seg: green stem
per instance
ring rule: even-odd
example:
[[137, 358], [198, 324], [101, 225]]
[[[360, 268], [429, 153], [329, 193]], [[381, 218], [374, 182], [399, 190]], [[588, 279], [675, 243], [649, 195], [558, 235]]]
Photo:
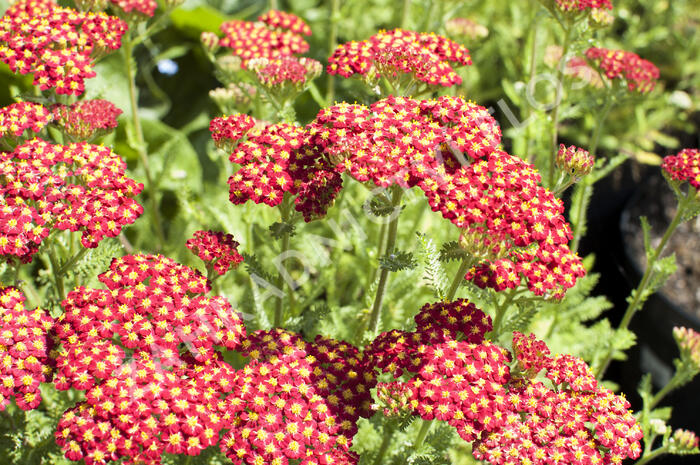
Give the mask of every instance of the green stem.
[[[649, 257], [645, 271], [639, 284], [635, 290], [631, 293], [632, 298], [618, 327], [618, 331], [625, 329], [628, 327], [635, 313], [642, 307], [644, 294], [646, 289], [654, 275], [654, 268], [658, 259], [663, 251], [668, 241], [675, 230], [682, 220], [688, 198], [687, 197], [680, 200], [676, 213], [672, 221], [666, 230], [658, 246], [654, 249]], [[596, 374], [596, 378], [600, 379], [607, 369], [611, 361], [613, 353], [612, 347], [607, 352]]]
[[[372, 309], [368, 328], [371, 333], [375, 334], [379, 326], [382, 303], [386, 288], [389, 271], [387, 268], [382, 268]], [[393, 250], [395, 245], [398, 227], [398, 221], [400, 214], [399, 206], [403, 192], [401, 188], [394, 186], [392, 194], [392, 205], [394, 206], [393, 217], [388, 226], [387, 238], [385, 252], [389, 253]]]
[[[340, 0], [330, 0], [329, 32], [328, 41], [329, 55], [333, 53], [338, 46], [337, 38], [338, 30], [338, 24], [340, 12]], [[335, 76], [327, 72], [327, 87], [325, 101], [327, 106], [333, 104], [335, 97]]]
[[278, 8], [278, 4], [277, 0], [269, 0], [268, 5], [268, 9], [271, 10], [277, 10]]
[[[284, 302], [283, 296], [276, 299], [274, 321], [274, 327], [282, 327], [284, 320], [283, 316], [284, 312], [283, 304]], [[290, 241], [290, 237], [289, 233], [284, 233], [282, 236], [281, 249], [280, 254], [285, 253], [289, 248]], [[283, 273], [283, 269], [281, 269], [277, 278], [276, 287], [281, 290], [284, 288], [285, 284]], [[281, 263], [277, 266], [284, 267]]]
[[384, 457], [389, 448], [390, 443], [391, 445], [391, 440], [395, 432], [395, 428], [393, 425], [385, 428], [381, 444], [374, 461], [374, 465], [382, 465]]
[[48, 256], [51, 264], [52, 272], [53, 277], [56, 288], [57, 294], [61, 302], [65, 299], [65, 291], [63, 277], [60, 271], [58, 260], [56, 256], [52, 244], [48, 249]]
[[422, 425], [415, 442], [413, 446], [413, 451], [415, 452], [419, 450], [422, 446], [429, 432], [432, 425], [432, 421], [421, 420], [423, 421]]
[[401, 12], [402, 12], [400, 24], [400, 29], [405, 29], [408, 27], [408, 23], [410, 19], [411, 6], [412, 0], [404, 0], [403, 5]]
[[[577, 212], [577, 221], [574, 228], [573, 237], [570, 248], [573, 253], [577, 253], [582, 235], [583, 227], [586, 213], [592, 192], [592, 186], [585, 178], [582, 183], [584, 190], [579, 198], [579, 202]], [[605, 96], [605, 102], [599, 118], [597, 118], [592, 137], [591, 145], [589, 151], [590, 156], [595, 158], [602, 132], [602, 128], [606, 121], [614, 101], [609, 91]]]
[[80, 247], [82, 248], [65, 263], [63, 265], [58, 272], [60, 274], [64, 274], [78, 261], [87, 253], [88, 249], [84, 247]]
[[445, 299], [448, 302], [453, 300], [460, 285], [464, 281], [464, 277], [466, 273], [470, 266], [470, 261], [466, 259], [463, 259], [460, 264], [460, 265], [446, 294]]
[[558, 137], [559, 115], [559, 109], [562, 104], [563, 84], [564, 86], [563, 78], [567, 60], [567, 56], [571, 43], [573, 27], [569, 27], [565, 29], [565, 38], [562, 51], [562, 56], [559, 63], [556, 76], [556, 90], [555, 105], [552, 116], [552, 151], [550, 159], [549, 167], [548, 186], [552, 188], [554, 180], [554, 175], [555, 161], [558, 150]]
[[639, 459], [635, 464], [636, 465], [643, 465], [663, 454], [667, 453], [668, 451], [666, 447], [661, 447], [657, 449]]
[[148, 194], [152, 213], [152, 222], [157, 236], [159, 249], [163, 249], [165, 242], [164, 234], [162, 229], [160, 216], [156, 197], [156, 193], [152, 190], [154, 185], [152, 175], [149, 166], [145, 140], [139, 116], [136, 83], [136, 70], [134, 65], [133, 48], [133, 43], [131, 32], [127, 31], [123, 38], [123, 55], [125, 64], [125, 68], [129, 83], [129, 96], [137, 147], [135, 147], [141, 161], [146, 177]]
[[[529, 79], [528, 83], [534, 84], [534, 80], [536, 75], [537, 61], [537, 43], [538, 27], [537, 29], [538, 15], [536, 11], [531, 26], [533, 32], [532, 35], [532, 39], [530, 51], [530, 60]], [[526, 128], [525, 141], [524, 146], [525, 154], [528, 158], [528, 162], [532, 162], [532, 158], [529, 153], [529, 148], [532, 136], [532, 124], [528, 124]], [[530, 105], [529, 108], [528, 117], [531, 117], [533, 113], [533, 109]]]

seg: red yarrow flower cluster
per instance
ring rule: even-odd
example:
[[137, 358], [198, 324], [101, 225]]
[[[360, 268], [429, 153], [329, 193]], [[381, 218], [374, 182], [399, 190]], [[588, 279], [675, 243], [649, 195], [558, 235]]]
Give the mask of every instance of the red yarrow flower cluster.
[[95, 248], [104, 237], [117, 237], [123, 226], [133, 223], [144, 210], [133, 198], [142, 191], [143, 185], [126, 176], [126, 164], [107, 147], [91, 145], [83, 142], [65, 146], [52, 144], [39, 139], [33, 139], [8, 152], [0, 153], [0, 247], [0, 255], [17, 257], [23, 262], [29, 262], [41, 243], [52, 230], [82, 231], [81, 242], [84, 247]]
[[63, 105], [55, 105], [52, 109], [54, 120], [69, 136], [79, 140], [86, 140], [106, 134], [117, 127], [117, 118], [122, 114], [122, 110], [118, 108], [112, 103], [106, 100], [98, 99], [92, 100], [82, 100], [69, 106]]
[[[527, 374], [525, 378], [511, 378], [506, 401], [509, 411], [504, 412], [505, 424], [497, 430], [481, 435], [473, 445], [475, 458], [498, 465], [515, 464], [618, 464], [627, 458], [637, 459], [641, 452], [639, 441], [642, 437], [642, 431], [629, 408], [629, 404], [625, 399], [600, 386], [589, 368], [581, 359], [568, 355], [548, 356], [550, 350], [540, 341], [515, 332], [514, 345], [520, 369]], [[534, 378], [541, 369], [546, 369], [546, 377], [553, 383], [554, 390]]]
[[359, 457], [348, 450], [357, 431], [357, 419], [371, 416], [370, 401], [370, 390], [376, 382], [366, 357], [353, 345], [318, 336], [313, 343], [304, 342], [299, 335], [282, 330], [253, 332], [243, 344], [243, 353], [253, 359], [245, 368], [238, 372], [233, 391], [227, 400], [225, 414], [231, 416], [233, 427], [222, 439], [221, 448], [234, 463], [287, 465], [290, 461], [301, 460], [300, 464], [356, 464]]
[[612, 4], [610, 0], [556, 0], [557, 7], [561, 10], [567, 12], [578, 12], [587, 10], [602, 9], [612, 9]]
[[696, 149], [683, 149], [675, 155], [668, 156], [663, 159], [662, 168], [667, 175], [674, 181], [687, 182], [696, 190], [700, 190], [700, 150]]
[[208, 269], [210, 267], [220, 275], [227, 273], [231, 268], [235, 268], [244, 260], [242, 255], [237, 250], [239, 243], [235, 241], [232, 235], [221, 232], [217, 232], [200, 230], [195, 232], [193, 237], [186, 242], [186, 247], [205, 262]]
[[57, 94], [81, 95], [84, 91], [84, 81], [97, 75], [93, 69], [94, 58], [109, 51], [118, 49], [121, 44], [121, 38], [127, 28], [126, 23], [120, 19], [103, 13], [81, 12], [59, 6], [51, 0], [21, 0], [12, 4], [0, 21], [0, 60], [7, 64], [13, 72], [24, 74], [34, 73], [34, 84], [42, 90], [53, 88]]
[[287, 30], [297, 34], [308, 36], [312, 34], [310, 27], [299, 17], [291, 13], [277, 10], [271, 10], [258, 17], [258, 21], [266, 24], [271, 28]]
[[593, 64], [602, 73], [610, 80], [620, 80], [624, 82], [629, 90], [641, 93], [646, 93], [653, 90], [659, 77], [659, 69], [651, 62], [641, 58], [633, 52], [592, 47], [587, 50], [585, 55]]
[[49, 381], [53, 365], [49, 355], [53, 344], [49, 334], [55, 322], [48, 313], [38, 308], [31, 310], [25, 308], [25, 296], [15, 287], [0, 287], [0, 411], [4, 410], [13, 397], [18, 407], [24, 410], [35, 409], [41, 403], [40, 383]]
[[[309, 50], [309, 45], [300, 34], [290, 30], [280, 30], [261, 22], [251, 22], [239, 20], [232, 20], [223, 23], [220, 28], [224, 35], [219, 42], [219, 46], [230, 48], [233, 54], [245, 61], [254, 58], [277, 58], [302, 54]], [[299, 29], [298, 25], [293, 29]]]
[[561, 144], [554, 162], [558, 168], [565, 173], [576, 178], [580, 178], [590, 173], [594, 167], [595, 161], [588, 151], [574, 145], [567, 147], [563, 144]]
[[159, 4], [154, 0], [110, 0], [111, 4], [123, 11], [125, 13], [132, 13], [148, 18], [153, 17], [154, 14]]
[[209, 289], [206, 278], [198, 272], [161, 256], [137, 255], [113, 259], [109, 270], [98, 277], [107, 289], [75, 288], [63, 302], [65, 312], [56, 323], [57, 341], [61, 344], [56, 360], [57, 372], [53, 383], [60, 390], [72, 388], [86, 391], [86, 401], [65, 412], [56, 433], [57, 442], [69, 459], [99, 464], [126, 458], [133, 463], [159, 464], [162, 453], [197, 455], [204, 449], [218, 442], [220, 430], [228, 424], [218, 412], [225, 393], [230, 392], [234, 370], [222, 360], [216, 346], [236, 349], [246, 333], [241, 319], [224, 298], [206, 296]]
[[[246, 116], [234, 116], [212, 123], [215, 138], [219, 138], [220, 145], [224, 138], [229, 139], [229, 143], [236, 146], [230, 157], [230, 161], [241, 166], [229, 179], [230, 193], [230, 201], [235, 204], [242, 204], [249, 200], [271, 206], [279, 205], [286, 194], [294, 197], [295, 209], [301, 212], [307, 222], [324, 215], [340, 189], [342, 184], [342, 178], [314, 145], [309, 143], [309, 133], [305, 128], [285, 123], [274, 124], [251, 130], [250, 125], [251, 120]], [[240, 134], [246, 134], [242, 141], [231, 140], [228, 138]]]
[[327, 70], [329, 74], [338, 74], [346, 78], [356, 74], [374, 79], [376, 74], [395, 80], [405, 74], [409, 74], [417, 80], [433, 86], [447, 87], [461, 83], [462, 79], [455, 71], [453, 66], [463, 66], [472, 64], [469, 52], [465, 47], [444, 37], [430, 33], [420, 33], [399, 29], [381, 32], [363, 41], [346, 43], [339, 46], [329, 59]]
[[468, 161], [465, 154], [471, 159], [478, 159], [496, 149], [501, 139], [500, 127], [484, 107], [453, 97], [442, 97], [438, 99], [421, 101], [406, 98], [388, 97], [368, 106], [343, 103], [322, 110], [309, 126], [313, 144], [321, 148], [339, 171], [346, 171], [360, 182], [372, 181], [376, 186], [387, 187], [395, 184], [408, 188], [418, 185], [425, 180], [447, 171], [452, 171]]
[[24, 135], [25, 131], [30, 131], [34, 133], [38, 133], [52, 121], [52, 115], [50, 111], [40, 104], [29, 102], [18, 102], [0, 109], [0, 138], [18, 138]]
[[255, 73], [257, 80], [264, 86], [268, 88], [280, 88], [286, 86], [293, 86], [300, 89], [305, 83], [310, 81], [317, 77], [322, 71], [322, 65], [317, 61], [310, 58], [282, 57], [273, 59], [267, 58], [256, 58], [246, 61], [246, 67]]

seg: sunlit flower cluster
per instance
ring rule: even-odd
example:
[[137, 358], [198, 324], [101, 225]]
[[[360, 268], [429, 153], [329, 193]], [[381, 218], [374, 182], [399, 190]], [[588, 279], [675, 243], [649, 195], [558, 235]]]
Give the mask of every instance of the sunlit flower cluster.
[[25, 131], [30, 131], [34, 133], [38, 133], [52, 121], [52, 115], [50, 111], [40, 104], [29, 102], [18, 102], [0, 109], [0, 138], [18, 138], [24, 135]]
[[662, 168], [672, 180], [683, 182], [687, 181], [689, 184], [697, 190], [700, 190], [700, 150], [696, 149], [683, 149], [675, 155], [666, 156], [663, 160]]
[[24, 74], [34, 73], [34, 84], [42, 90], [53, 88], [57, 94], [81, 95], [84, 91], [85, 80], [96, 75], [92, 65], [95, 57], [120, 47], [121, 39], [127, 27], [126, 23], [120, 19], [103, 13], [81, 12], [59, 6], [51, 0], [21, 0], [11, 5], [0, 21], [0, 60], [7, 64], [13, 72]]
[[56, 437], [68, 459], [100, 464], [126, 457], [133, 463], [159, 464], [162, 453], [197, 455], [205, 448], [218, 443], [220, 429], [229, 425], [218, 412], [225, 393], [229, 392], [234, 370], [222, 360], [215, 346], [236, 349], [246, 333], [241, 319], [224, 298], [204, 295], [209, 290], [206, 278], [198, 272], [161, 256], [137, 255], [113, 259], [109, 270], [98, 277], [107, 289], [75, 288], [63, 302], [65, 312], [56, 323], [57, 340], [61, 345], [57, 355], [54, 385], [61, 390], [72, 388], [85, 391], [86, 401], [65, 412], [59, 424]]
[[555, 0], [557, 7], [561, 10], [567, 12], [575, 12], [598, 9], [612, 9], [612, 5], [611, 0]]
[[78, 140], [88, 140], [94, 137], [100, 136], [105, 134], [117, 127], [117, 119], [122, 111], [109, 101], [100, 99], [92, 100], [81, 100], [69, 106], [58, 104], [52, 108], [55, 123], [59, 125], [63, 131], [70, 136]]
[[[625, 399], [599, 386], [588, 366], [581, 359], [568, 355], [549, 356], [548, 346], [533, 337], [515, 333], [513, 347], [517, 362], [515, 371], [510, 370], [511, 354], [504, 349], [484, 339], [484, 334], [491, 329], [491, 320], [469, 302], [462, 300], [457, 302], [430, 304], [423, 307], [416, 318], [417, 327], [415, 332], [394, 331], [380, 335], [367, 350], [379, 370], [391, 373], [397, 378], [395, 382], [378, 384], [378, 392], [389, 413], [411, 413], [427, 420], [442, 420], [455, 427], [460, 437], [473, 444], [474, 457], [496, 465], [519, 464], [619, 464], [626, 458], [637, 458], [641, 451], [639, 443], [642, 433]], [[537, 373], [543, 370], [550, 386], [536, 379]]]
[[429, 33], [420, 33], [399, 29], [381, 32], [363, 41], [346, 43], [339, 46], [329, 59], [327, 70], [330, 74], [338, 74], [346, 78], [356, 74], [366, 76], [372, 80], [378, 77], [383, 76], [395, 81], [407, 75], [428, 85], [446, 87], [461, 83], [462, 79], [455, 71], [453, 66], [463, 66], [472, 64], [469, 52], [465, 47], [444, 37]]
[[81, 242], [85, 247], [94, 248], [105, 237], [117, 237], [123, 226], [133, 223], [144, 210], [133, 198], [142, 191], [143, 185], [126, 176], [126, 164], [107, 147], [80, 143], [75, 143], [65, 146], [52, 144], [39, 139], [33, 139], [8, 152], [0, 152], [0, 255], [17, 257], [24, 262], [29, 262], [41, 243], [48, 235], [52, 229], [82, 232]]
[[254, 58], [246, 62], [246, 67], [255, 73], [258, 81], [264, 86], [270, 88], [278, 88], [284, 86], [294, 86], [301, 89], [305, 83], [314, 79], [320, 75], [323, 67], [319, 62], [313, 59], [304, 57], [300, 58], [289, 56], [271, 59], [267, 58]]
[[309, 36], [312, 32], [309, 26], [300, 18], [292, 13], [276, 10], [271, 10], [258, 17], [259, 21], [266, 24], [271, 28], [287, 30], [297, 34]]
[[214, 270], [220, 275], [224, 275], [232, 268], [236, 268], [243, 261], [243, 257], [237, 250], [239, 243], [235, 241], [232, 235], [221, 232], [207, 231], [201, 230], [195, 232], [193, 237], [186, 242], [186, 247], [206, 263], [207, 268], [211, 267]]
[[44, 311], [38, 308], [31, 310], [25, 308], [25, 296], [15, 287], [0, 287], [0, 411], [4, 410], [13, 397], [18, 407], [24, 410], [29, 410], [37, 407], [41, 401], [40, 383], [50, 381], [51, 367], [50, 354], [52, 343], [49, 333], [54, 323], [53, 319]]
[[309, 127], [313, 143], [322, 149], [339, 170], [346, 171], [360, 182], [371, 181], [377, 186], [386, 187], [397, 184], [403, 187], [413, 187], [425, 180], [459, 168], [460, 164], [482, 157], [496, 149], [502, 137], [498, 125], [485, 108], [459, 98], [449, 97], [422, 101], [405, 98], [388, 97], [369, 106], [341, 103], [321, 111]]
[[357, 431], [357, 419], [370, 416], [370, 389], [374, 386], [375, 378], [367, 363], [367, 359], [357, 348], [346, 343], [318, 336], [313, 343], [304, 342], [299, 335], [282, 330], [253, 332], [243, 344], [243, 353], [253, 360], [237, 374], [232, 392], [228, 398], [225, 414], [232, 416], [232, 429], [222, 439], [221, 448], [234, 463], [286, 465], [300, 459], [305, 464], [356, 464], [358, 456], [348, 450]]
[[278, 20], [271, 16], [267, 18], [276, 27], [286, 21], [294, 25], [293, 30], [284, 30], [273, 28], [264, 23], [235, 20], [224, 22], [220, 27], [225, 36], [219, 40], [219, 45], [231, 49], [232, 53], [244, 60], [256, 58], [276, 58], [306, 53], [310, 47], [299, 33], [293, 32], [300, 29], [303, 22], [299, 17], [295, 21], [287, 20]]
[[251, 130], [250, 125], [251, 121], [246, 117], [239, 118], [234, 116], [221, 120], [216, 127], [217, 131], [229, 140], [237, 133], [243, 134], [247, 131], [245, 140], [237, 145], [230, 157], [231, 162], [241, 166], [229, 179], [230, 199], [233, 204], [242, 204], [249, 200], [275, 207], [281, 203], [285, 194], [296, 196], [294, 200], [296, 210], [302, 213], [306, 222], [324, 214], [335, 198], [342, 185], [342, 179], [316, 147], [309, 143], [309, 134], [305, 128], [284, 123], [274, 124]]
[[141, 15], [148, 18], [153, 16], [159, 4], [154, 0], [110, 0], [110, 3], [122, 10], [125, 13], [131, 13]]
[[659, 69], [652, 63], [639, 57], [639, 56], [632, 52], [621, 50], [610, 50], [603, 48], [591, 47], [586, 52], [586, 57], [610, 80], [622, 80], [629, 90], [641, 93], [646, 93], [653, 90], [659, 77]]

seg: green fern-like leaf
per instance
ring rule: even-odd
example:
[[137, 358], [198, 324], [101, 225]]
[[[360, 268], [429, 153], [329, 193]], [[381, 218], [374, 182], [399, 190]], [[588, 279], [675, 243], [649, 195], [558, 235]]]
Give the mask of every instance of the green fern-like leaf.
[[418, 242], [421, 249], [420, 255], [423, 266], [423, 281], [432, 289], [435, 296], [439, 299], [445, 298], [445, 290], [448, 284], [448, 278], [440, 259], [440, 254], [433, 240], [427, 237], [425, 234], [417, 233]]
[[466, 252], [459, 245], [457, 241], [451, 241], [443, 244], [440, 251], [440, 260], [444, 261], [463, 260], [466, 256]]

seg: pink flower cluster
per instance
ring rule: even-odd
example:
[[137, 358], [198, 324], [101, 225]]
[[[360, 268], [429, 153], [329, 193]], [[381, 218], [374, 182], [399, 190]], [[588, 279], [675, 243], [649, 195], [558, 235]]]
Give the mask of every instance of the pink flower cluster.
[[205, 231], [201, 230], [195, 232], [193, 237], [186, 242], [186, 247], [206, 263], [207, 267], [212, 267], [219, 275], [223, 275], [228, 272], [231, 268], [236, 268], [243, 260], [243, 256], [239, 254], [237, 248], [239, 243], [234, 240], [232, 235], [221, 232]]
[[639, 57], [639, 56], [632, 52], [621, 50], [610, 50], [603, 48], [590, 47], [586, 52], [586, 56], [609, 80], [623, 80], [630, 91], [636, 91], [640, 93], [646, 93], [653, 90], [659, 77], [659, 69], [652, 63]]
[[0, 255], [17, 257], [23, 262], [29, 262], [41, 243], [49, 234], [51, 229], [75, 231], [82, 231], [81, 243], [86, 247], [93, 248], [105, 237], [116, 237], [123, 226], [133, 223], [144, 209], [133, 199], [144, 187], [126, 176], [126, 164], [107, 147], [91, 145], [83, 142], [65, 146], [52, 144], [36, 138], [16, 147], [13, 152], [0, 152], [0, 250]]
[[25, 308], [25, 296], [15, 287], [0, 287], [0, 411], [4, 410], [13, 397], [18, 407], [24, 410], [35, 409], [41, 401], [40, 383], [50, 381], [52, 369], [50, 354], [52, 343], [49, 333], [53, 326], [54, 322], [50, 315], [39, 308], [31, 310]]
[[691, 186], [700, 191], [700, 150], [696, 149], [683, 149], [675, 155], [668, 156], [663, 159], [662, 168], [668, 175], [673, 180], [682, 182], [687, 181]]
[[153, 16], [159, 4], [154, 0], [109, 0], [113, 5], [121, 10], [125, 13], [131, 13], [143, 16], [149, 18]]
[[287, 30], [297, 34], [309, 36], [312, 32], [309, 26], [300, 18], [292, 13], [276, 10], [271, 10], [258, 17], [258, 21], [266, 24], [270, 27], [276, 29]]
[[66, 133], [72, 137], [79, 140], [88, 140], [94, 137], [100, 136], [105, 134], [117, 127], [117, 118], [122, 114], [122, 110], [118, 108], [112, 103], [106, 100], [98, 99], [92, 100], [81, 100], [69, 106], [58, 104], [52, 108], [54, 120], [61, 128]]
[[310, 58], [282, 57], [273, 59], [265, 58], [254, 58], [246, 62], [246, 67], [255, 73], [258, 81], [264, 86], [270, 88], [278, 88], [287, 85], [295, 86], [299, 88], [305, 83], [319, 76], [323, 68], [320, 62]]
[[19, 138], [28, 130], [34, 133], [38, 133], [52, 121], [52, 113], [42, 105], [30, 102], [18, 102], [0, 109], [0, 138], [9, 137]]
[[367, 76], [376, 73], [391, 79], [398, 78], [406, 74], [410, 75], [415, 79], [429, 85], [447, 87], [461, 83], [463, 79], [453, 70], [453, 65], [463, 66], [472, 64], [469, 51], [464, 47], [444, 37], [429, 33], [420, 33], [399, 29], [381, 32], [363, 41], [346, 43], [339, 46], [329, 59], [327, 70], [329, 74], [338, 74], [346, 78], [356, 74]]
[[561, 144], [555, 160], [555, 163], [558, 168], [569, 175], [578, 178], [580, 178], [590, 173], [594, 167], [595, 161], [588, 151], [576, 146], [571, 146], [567, 147], [563, 144]]
[[[397, 381], [379, 384], [378, 391], [389, 404], [389, 410], [409, 412], [427, 420], [439, 419], [455, 427], [461, 438], [472, 443], [475, 458], [497, 465], [516, 464], [617, 464], [626, 458], [637, 458], [641, 451], [639, 443], [642, 434], [626, 400], [599, 386], [587, 365], [581, 360], [568, 355], [549, 356], [549, 350], [543, 342], [516, 332], [514, 336], [513, 349], [518, 361], [518, 370], [513, 372], [508, 367], [512, 357], [506, 350], [484, 339], [485, 333], [491, 330], [491, 321], [481, 311], [464, 300], [425, 305], [416, 317], [417, 328], [414, 332], [394, 331], [380, 335], [367, 350], [376, 367], [395, 376]], [[535, 378], [541, 369], [545, 370], [552, 388]]]
[[567, 12], [576, 12], [588, 10], [601, 9], [612, 9], [612, 4], [610, 0], [556, 0], [557, 7], [561, 10]]
[[84, 80], [96, 76], [93, 66], [94, 57], [119, 48], [121, 44], [121, 38], [127, 28], [126, 23], [120, 19], [103, 13], [81, 12], [59, 6], [51, 0], [21, 0], [11, 5], [0, 21], [0, 60], [7, 64], [13, 72], [24, 74], [34, 73], [34, 84], [42, 90], [53, 88], [57, 94], [81, 95], [84, 91]]
[[224, 394], [230, 392], [233, 369], [223, 361], [215, 346], [237, 349], [246, 332], [240, 318], [224, 298], [205, 296], [209, 290], [206, 279], [200, 273], [161, 256], [137, 255], [114, 259], [108, 271], [98, 277], [107, 289], [75, 288], [63, 303], [65, 312], [56, 323], [57, 340], [61, 345], [56, 359], [57, 371], [54, 383], [59, 390], [73, 388], [85, 391], [86, 400], [65, 412], [57, 428], [56, 439], [68, 459], [75, 460], [85, 459], [87, 464], [102, 464], [125, 457], [132, 463], [160, 464], [162, 453], [197, 455], [204, 449], [218, 443], [220, 429], [230, 426], [228, 420], [219, 413]]

